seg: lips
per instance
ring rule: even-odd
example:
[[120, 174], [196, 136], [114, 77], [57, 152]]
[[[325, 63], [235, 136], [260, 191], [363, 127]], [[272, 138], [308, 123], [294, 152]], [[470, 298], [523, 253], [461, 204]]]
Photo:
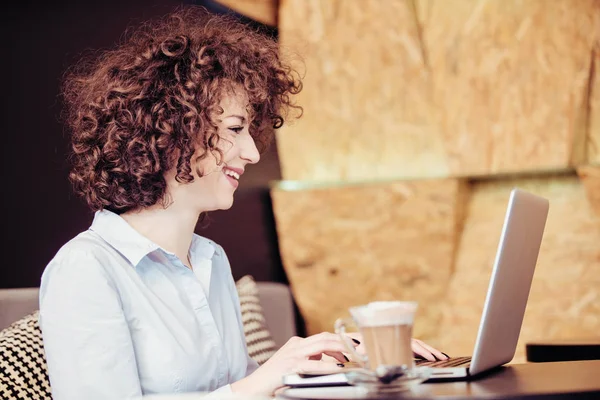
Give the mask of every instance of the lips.
[[231, 167], [227, 166], [228, 167], [224, 167], [222, 171], [227, 178], [230, 183], [231, 183], [236, 189], [239, 184], [238, 180], [239, 180], [240, 176], [244, 173], [244, 170], [240, 168]]

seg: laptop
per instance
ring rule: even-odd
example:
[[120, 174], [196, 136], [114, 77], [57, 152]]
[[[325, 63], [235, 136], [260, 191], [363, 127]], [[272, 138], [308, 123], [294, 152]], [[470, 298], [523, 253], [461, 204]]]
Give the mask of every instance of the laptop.
[[[549, 209], [549, 201], [544, 198], [515, 187], [510, 194], [503, 226], [474, 349], [471, 357], [460, 357], [434, 362], [422, 360], [415, 363], [419, 366], [431, 366], [431, 376], [427, 381], [444, 380], [466, 380], [498, 367], [511, 361], [515, 353], [528, 298]], [[288, 386], [327, 386], [348, 384], [344, 372], [327, 375], [315, 376], [292, 374], [284, 377], [284, 384]]]
[[487, 294], [472, 357], [462, 357], [436, 362], [417, 361], [417, 365], [432, 366], [431, 381], [440, 378], [469, 378], [493, 369], [511, 361], [515, 353], [541, 243], [546, 222], [549, 206], [548, 200], [515, 187], [511, 192]]

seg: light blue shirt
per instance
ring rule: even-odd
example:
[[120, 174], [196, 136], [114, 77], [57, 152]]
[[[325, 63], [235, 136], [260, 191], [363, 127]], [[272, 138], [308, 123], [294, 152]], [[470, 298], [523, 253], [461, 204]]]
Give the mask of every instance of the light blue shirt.
[[47, 266], [42, 276], [40, 291], [40, 323], [54, 400], [97, 399], [118, 400], [138, 397], [143, 394], [200, 391], [231, 391], [229, 384], [246, 376], [257, 368], [257, 363], [248, 356], [241, 318], [239, 300], [228, 260], [221, 246], [201, 236], [194, 235], [190, 251], [193, 272], [173, 254], [163, 249], [137, 232], [119, 215], [105, 210], [96, 212], [92, 226], [65, 244]]

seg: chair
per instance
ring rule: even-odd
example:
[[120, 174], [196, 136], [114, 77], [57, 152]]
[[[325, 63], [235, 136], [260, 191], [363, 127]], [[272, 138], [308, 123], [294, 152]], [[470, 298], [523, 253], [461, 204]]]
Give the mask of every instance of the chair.
[[33, 312], [39, 308], [38, 298], [39, 288], [35, 287], [28, 288], [0, 289], [0, 330], [4, 329], [22, 317]]

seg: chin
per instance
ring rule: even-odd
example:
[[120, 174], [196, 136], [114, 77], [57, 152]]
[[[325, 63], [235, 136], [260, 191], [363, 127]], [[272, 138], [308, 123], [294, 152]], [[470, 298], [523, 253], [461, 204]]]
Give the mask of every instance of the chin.
[[224, 201], [220, 202], [218, 207], [216, 207], [220, 210], [226, 210], [230, 209], [233, 205], [233, 195], [228, 201]]

